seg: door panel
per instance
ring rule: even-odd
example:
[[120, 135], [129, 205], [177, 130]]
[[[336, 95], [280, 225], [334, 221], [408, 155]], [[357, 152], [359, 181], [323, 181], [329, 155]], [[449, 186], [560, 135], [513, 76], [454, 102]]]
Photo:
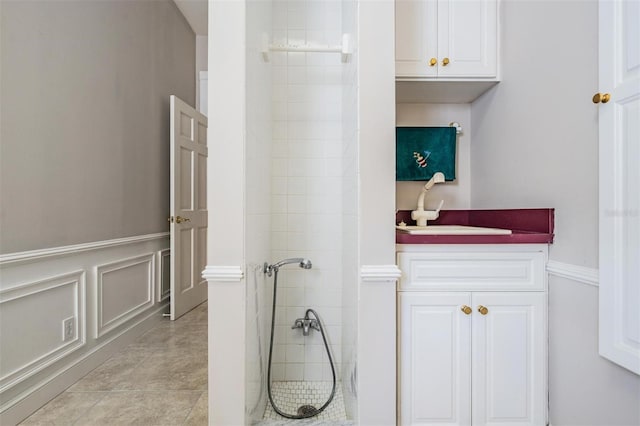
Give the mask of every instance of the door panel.
[[[482, 77], [497, 77], [497, 0], [468, 0], [464, 1], [440, 0], [438, 4], [438, 56], [440, 63], [438, 70], [438, 77], [463, 77], [467, 76]], [[450, 64], [442, 66], [442, 58], [449, 58]]]
[[170, 143], [171, 179], [170, 211], [171, 249], [171, 319], [175, 320], [194, 307], [206, 300], [207, 291], [205, 280], [200, 276], [205, 267], [206, 251], [207, 209], [206, 192], [207, 140], [206, 136], [207, 118], [175, 96], [171, 96], [171, 139]]
[[180, 167], [181, 173], [183, 173], [185, 177], [180, 179], [180, 209], [185, 210], [192, 210], [193, 206], [192, 202], [193, 198], [193, 187], [191, 179], [188, 178], [193, 174], [192, 157], [192, 153], [189, 149], [181, 148], [180, 151]]
[[411, 76], [437, 76], [438, 66], [429, 66], [429, 59], [437, 56], [437, 0], [396, 0], [395, 4], [396, 30], [396, 77]]
[[207, 159], [206, 155], [198, 154], [198, 179], [196, 184], [198, 193], [196, 198], [198, 202], [197, 208], [200, 210], [207, 210], [207, 188], [206, 184], [207, 178], [207, 170], [206, 165]]
[[196, 266], [194, 270], [194, 282], [197, 282], [203, 285], [207, 282], [200, 277], [206, 266], [207, 229], [206, 227], [202, 227], [197, 229], [197, 236], [196, 240], [198, 244], [196, 254]]
[[179, 287], [181, 294], [193, 287], [193, 275], [192, 271], [193, 251], [192, 249], [193, 245], [193, 229], [180, 229], [180, 239], [179, 254], [181, 261]]
[[400, 354], [399, 365], [399, 407], [400, 425], [470, 425], [471, 367], [470, 335], [471, 327], [471, 316], [464, 314], [460, 308], [470, 303], [470, 293], [399, 293], [400, 330], [399, 345]]
[[[473, 425], [541, 425], [546, 423], [546, 341], [544, 337], [546, 328], [546, 293], [473, 293], [473, 316], [472, 343]], [[480, 313], [481, 307], [487, 308], [486, 314]]]

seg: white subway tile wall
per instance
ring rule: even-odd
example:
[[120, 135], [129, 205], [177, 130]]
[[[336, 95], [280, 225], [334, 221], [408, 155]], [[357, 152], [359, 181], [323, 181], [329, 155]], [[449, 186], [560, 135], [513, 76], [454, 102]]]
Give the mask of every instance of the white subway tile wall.
[[[343, 122], [343, 67], [340, 56], [335, 54], [292, 52], [272, 52], [270, 61], [272, 65], [272, 101], [271, 202], [272, 209], [271, 234], [271, 259], [276, 260], [291, 257], [308, 257], [314, 265], [312, 270], [295, 270], [295, 264], [281, 269], [278, 278], [278, 313], [276, 320], [273, 381], [331, 381], [331, 373], [320, 333], [314, 330], [305, 338], [301, 329], [290, 329], [295, 320], [304, 317], [307, 307], [316, 310], [320, 316], [330, 343], [338, 377], [341, 371], [342, 347], [342, 253]], [[272, 43], [289, 44], [340, 44], [342, 36], [342, 5], [340, 1], [273, 1], [272, 6]]]

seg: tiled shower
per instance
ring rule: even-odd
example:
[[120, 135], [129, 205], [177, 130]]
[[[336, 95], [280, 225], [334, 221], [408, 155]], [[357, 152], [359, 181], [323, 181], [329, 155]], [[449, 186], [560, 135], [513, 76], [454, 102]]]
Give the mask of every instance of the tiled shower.
[[[321, 317], [331, 348], [336, 370], [342, 414], [332, 405], [330, 420], [355, 419], [357, 410], [357, 356], [356, 352], [357, 326], [356, 300], [357, 296], [357, 69], [353, 57], [345, 63], [336, 53], [263, 52], [266, 44], [289, 45], [340, 45], [344, 33], [356, 36], [355, 1], [256, 0], [247, 2], [246, 61], [246, 160], [245, 168], [247, 217], [246, 221], [247, 299], [246, 410], [249, 421], [255, 423], [277, 415], [269, 411], [266, 383], [271, 317], [273, 280], [262, 273], [262, 262], [273, 263], [284, 258], [305, 257], [313, 261], [313, 269], [303, 270], [292, 265], [281, 268], [278, 278], [277, 310], [271, 375], [281, 398], [295, 400], [308, 388], [325, 389], [333, 380], [320, 333], [313, 331], [304, 338], [300, 329], [291, 329], [295, 319], [303, 317], [307, 308], [313, 308]], [[283, 389], [290, 389], [291, 395], [283, 394]]]

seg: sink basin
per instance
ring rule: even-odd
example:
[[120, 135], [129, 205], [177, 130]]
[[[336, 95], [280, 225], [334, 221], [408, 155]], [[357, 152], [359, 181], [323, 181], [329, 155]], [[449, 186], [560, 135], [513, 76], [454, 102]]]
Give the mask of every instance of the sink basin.
[[479, 227], [458, 225], [432, 225], [428, 226], [396, 226], [397, 230], [413, 235], [508, 235], [512, 234], [512, 230], [504, 229]]

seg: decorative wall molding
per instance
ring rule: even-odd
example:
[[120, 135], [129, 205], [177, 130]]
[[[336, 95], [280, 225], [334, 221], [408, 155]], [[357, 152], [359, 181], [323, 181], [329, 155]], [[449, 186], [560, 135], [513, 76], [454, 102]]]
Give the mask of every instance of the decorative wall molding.
[[590, 268], [566, 263], [550, 260], [547, 264], [547, 272], [551, 275], [569, 279], [574, 281], [593, 286], [599, 286], [599, 273], [598, 269]]
[[[3, 372], [0, 378], [0, 393], [23, 381], [68, 355], [83, 347], [86, 341], [85, 284], [85, 272], [80, 270], [45, 278], [0, 291], [0, 308], [2, 312], [3, 321], [14, 323], [16, 327], [21, 328], [20, 316], [31, 314], [24, 311], [16, 312], [16, 307], [12, 310], [6, 306], [12, 302], [27, 305], [26, 301], [31, 297], [38, 297], [48, 292], [71, 285], [72, 294], [69, 300], [59, 300], [55, 302], [68, 304], [67, 308], [72, 311], [67, 314], [72, 314], [75, 319], [74, 338], [64, 342], [62, 336], [63, 332], [62, 328], [54, 326], [49, 334], [41, 336], [38, 343], [42, 345], [49, 341], [49, 347], [46, 348], [44, 353], [24, 353], [20, 358], [21, 365], [17, 366], [10, 371]], [[5, 335], [3, 345], [18, 346], [19, 342], [14, 341]], [[53, 341], [56, 347], [50, 347]], [[5, 363], [10, 362], [5, 357]], [[51, 321], [48, 315], [47, 322]], [[21, 306], [22, 310], [27, 306]], [[21, 340], [26, 336], [20, 336]]]
[[394, 282], [401, 277], [401, 271], [397, 265], [362, 265], [361, 268], [360, 275], [363, 282]]
[[229, 282], [233, 281], [240, 282], [244, 277], [244, 273], [243, 269], [239, 266], [207, 266], [202, 273], [202, 277], [209, 282]]
[[[159, 261], [169, 253], [169, 233], [159, 233], [52, 248], [0, 255], [0, 314], [2, 341], [0, 347], [0, 423], [17, 424], [36, 409], [54, 397], [113, 353], [114, 348], [121, 348], [121, 342], [130, 342], [149, 325], [161, 319], [160, 312], [166, 310], [167, 301], [155, 301], [157, 290], [162, 288], [158, 280]], [[63, 324], [71, 318], [75, 318], [74, 335], [65, 337]], [[100, 324], [98, 311], [100, 305], [106, 315]]]
[[19, 252], [0, 255], [0, 266], [18, 262], [28, 262], [50, 257], [67, 255], [71, 254], [75, 254], [86, 251], [108, 248], [145, 242], [163, 239], [169, 237], [169, 232], [149, 234], [144, 235], [108, 240], [92, 242], [80, 244], [44, 249]]
[[[98, 338], [117, 327], [125, 323], [137, 315], [143, 312], [154, 305], [155, 269], [155, 259], [154, 252], [130, 258], [123, 259], [96, 267], [96, 311], [96, 326], [95, 337]], [[127, 305], [123, 311], [118, 313], [110, 318], [105, 318], [105, 294], [109, 289], [105, 287], [105, 283], [109, 274], [113, 274], [128, 269], [139, 267], [139, 265], [144, 265], [146, 272], [146, 282], [137, 283], [144, 286], [146, 294], [143, 300], [132, 300], [124, 293], [125, 301], [133, 303], [131, 305]], [[126, 287], [131, 287], [132, 283], [126, 278], [122, 284]], [[117, 282], [111, 285], [118, 285]]]

